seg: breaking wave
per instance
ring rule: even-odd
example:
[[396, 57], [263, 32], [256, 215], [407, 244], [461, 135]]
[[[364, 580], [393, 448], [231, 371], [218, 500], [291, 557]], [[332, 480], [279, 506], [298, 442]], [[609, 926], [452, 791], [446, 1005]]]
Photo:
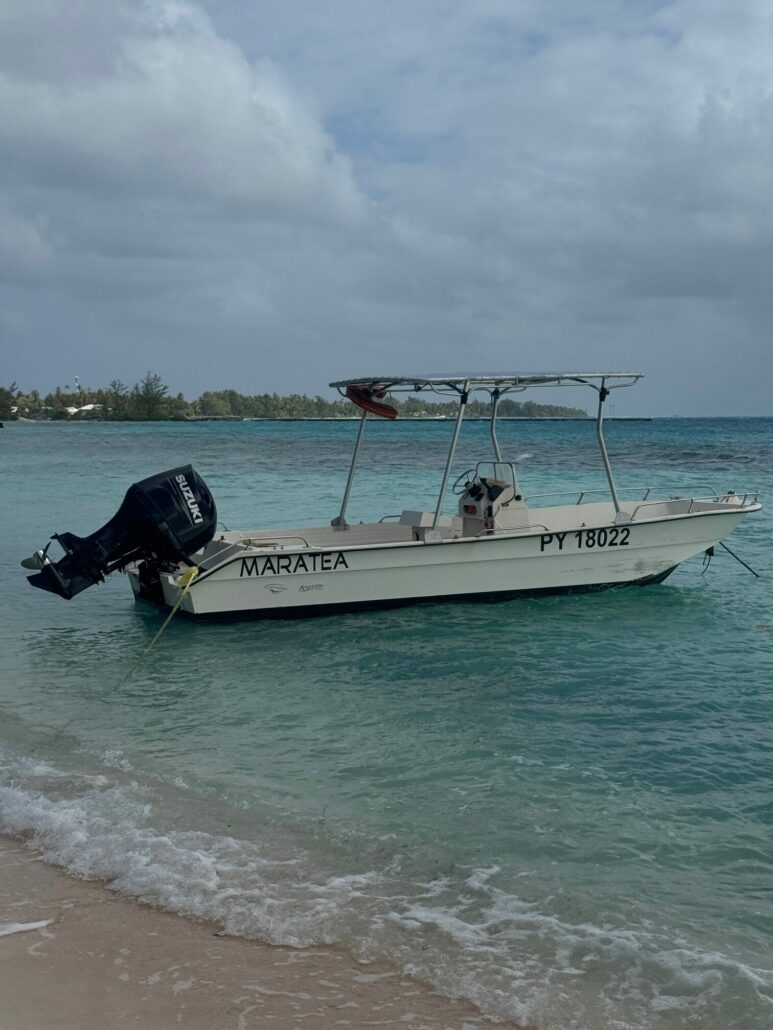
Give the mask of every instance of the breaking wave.
[[499, 867], [454, 869], [419, 877], [398, 841], [387, 835], [373, 847], [348, 851], [366, 855], [366, 862], [323, 854], [279, 834], [258, 842], [186, 826], [180, 812], [192, 810], [187, 790], [167, 785], [138, 783], [118, 754], [103, 755], [105, 773], [69, 774], [44, 762], [6, 754], [0, 758], [0, 832], [24, 834], [45, 859], [81, 877], [103, 879], [111, 890], [178, 913], [212, 919], [228, 933], [296, 947], [326, 943], [347, 946], [360, 961], [386, 960], [434, 984], [449, 995], [467, 997], [485, 1013], [549, 1030], [602, 1026], [622, 1028], [743, 1025], [746, 1030], [769, 1026], [773, 1009], [773, 974], [670, 936], [654, 925], [620, 926], [604, 919], [598, 925], [559, 918], [498, 885]]

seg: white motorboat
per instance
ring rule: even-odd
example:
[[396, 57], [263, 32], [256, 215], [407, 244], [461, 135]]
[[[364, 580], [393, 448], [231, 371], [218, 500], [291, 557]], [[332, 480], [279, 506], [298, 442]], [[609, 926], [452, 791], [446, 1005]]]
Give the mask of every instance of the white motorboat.
[[[37, 586], [70, 597], [118, 568], [126, 568], [135, 595], [196, 616], [234, 615], [287, 616], [447, 599], [468, 599], [585, 591], [662, 582], [681, 562], [716, 546], [747, 515], [762, 508], [755, 493], [681, 497], [619, 498], [602, 433], [604, 403], [611, 390], [634, 385], [641, 373], [534, 373], [503, 375], [364, 377], [330, 384], [363, 410], [339, 513], [330, 524], [286, 529], [264, 528], [242, 532], [217, 532], [215, 503], [202, 480], [190, 466], [172, 470], [132, 486], [114, 519], [91, 537], [80, 538], [68, 533], [55, 535], [66, 555], [55, 563], [43, 549], [24, 562], [37, 572], [29, 578]], [[529, 389], [571, 385], [586, 385], [597, 393], [596, 431], [610, 499], [590, 502], [583, 491], [566, 505], [535, 505], [522, 489], [515, 462], [502, 457], [497, 436], [497, 409], [503, 397]], [[458, 409], [434, 510], [410, 510], [370, 523], [349, 524], [345, 517], [368, 417], [397, 417], [388, 396], [402, 392], [434, 394], [457, 399]], [[455, 514], [443, 513], [468, 398], [475, 392], [491, 399], [490, 434], [493, 454], [458, 476], [452, 486], [459, 502]]]

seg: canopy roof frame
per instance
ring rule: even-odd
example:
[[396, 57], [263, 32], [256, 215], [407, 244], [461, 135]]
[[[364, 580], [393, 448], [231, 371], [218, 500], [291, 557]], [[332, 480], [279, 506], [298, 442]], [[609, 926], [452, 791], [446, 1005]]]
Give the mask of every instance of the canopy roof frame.
[[[329, 384], [345, 397], [350, 388], [363, 390], [381, 398], [390, 393], [417, 393], [427, 389], [435, 394], [456, 397], [460, 403], [434, 515], [431, 535], [427, 535], [426, 542], [439, 542], [438, 526], [452, 464], [469, 395], [477, 391], [489, 393], [492, 402], [491, 435], [496, 460], [501, 462], [501, 454], [496, 432], [496, 421], [500, 399], [509, 393], [520, 393], [530, 388], [584, 385], [594, 389], [598, 395], [596, 422], [597, 437], [615, 511], [615, 522], [629, 521], [627, 514], [621, 510], [603, 434], [603, 404], [611, 390], [632, 386], [643, 377], [643, 373], [609, 372], [582, 373], [565, 372], [559, 373], [470, 374], [463, 376], [374, 377], [337, 381]], [[330, 522], [337, 529], [347, 529], [345, 515], [368, 411], [364, 407], [341, 509], [338, 516]]]
[[391, 376], [364, 377], [333, 382], [329, 385], [344, 396], [348, 387], [356, 387], [388, 393], [419, 393], [425, 390], [438, 394], [457, 397], [464, 393], [481, 392], [496, 393], [499, 397], [533, 388], [585, 385], [598, 391], [604, 388], [608, 390], [631, 386], [644, 376], [639, 372], [537, 372], [533, 373], [483, 373], [465, 375]]

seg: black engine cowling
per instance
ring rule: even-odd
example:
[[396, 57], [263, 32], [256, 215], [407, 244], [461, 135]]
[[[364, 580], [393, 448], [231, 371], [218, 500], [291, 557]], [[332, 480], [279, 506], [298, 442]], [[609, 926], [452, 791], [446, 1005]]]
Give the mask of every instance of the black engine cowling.
[[103, 527], [87, 537], [80, 537], [68, 532], [53, 535], [52, 539], [58, 541], [66, 553], [56, 563], [47, 557], [47, 549], [37, 552], [22, 564], [41, 570], [27, 578], [33, 586], [58, 594], [68, 599], [133, 561], [150, 560], [159, 565], [176, 566], [205, 545], [215, 535], [217, 516], [215, 502], [205, 483], [190, 464], [157, 474], [131, 486], [117, 512]]

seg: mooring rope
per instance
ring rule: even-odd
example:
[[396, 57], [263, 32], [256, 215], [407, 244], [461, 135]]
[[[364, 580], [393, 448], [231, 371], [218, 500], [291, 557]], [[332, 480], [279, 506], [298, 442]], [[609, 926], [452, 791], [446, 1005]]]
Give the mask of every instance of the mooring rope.
[[757, 578], [762, 578], [760, 574], [753, 569], [725, 544], [721, 541], [719, 541], [719, 545], [725, 550]]
[[162, 625], [126, 675], [116, 686], [120, 687], [125, 686], [144, 662], [147, 656], [165, 631], [182, 604], [192, 584], [199, 572], [198, 567], [192, 566], [178, 578], [178, 583], [182, 584], [183, 588], [178, 599], [172, 608]]

